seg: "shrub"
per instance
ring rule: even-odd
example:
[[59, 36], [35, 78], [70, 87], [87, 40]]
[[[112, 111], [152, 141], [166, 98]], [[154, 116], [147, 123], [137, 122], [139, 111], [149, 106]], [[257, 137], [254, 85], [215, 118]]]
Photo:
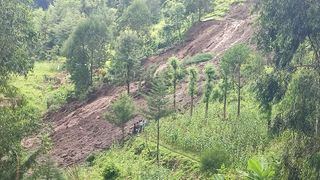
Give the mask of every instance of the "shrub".
[[120, 175], [120, 170], [113, 164], [109, 164], [104, 168], [103, 173], [103, 178], [106, 180], [113, 180], [117, 179]]
[[96, 158], [94, 154], [92, 154], [86, 158], [86, 162], [90, 165], [88, 166], [92, 166], [95, 160], [95, 158]]
[[213, 57], [212, 54], [208, 53], [200, 53], [198, 54], [197, 54], [191, 57], [188, 57], [184, 60], [183, 65], [189, 65], [198, 63], [202, 62], [206, 62], [207, 61], [212, 60]]
[[66, 102], [69, 103], [70, 103], [77, 100], [77, 96], [75, 91], [69, 91], [66, 95]]
[[216, 170], [220, 168], [223, 164], [226, 165], [230, 164], [229, 163], [229, 156], [225, 150], [222, 149], [224, 148], [219, 147], [215, 147], [217, 148], [207, 150], [203, 152], [201, 156], [200, 161], [201, 170], [206, 171], [216, 172]]
[[69, 97], [69, 94], [73, 92], [72, 87], [68, 86], [64, 86], [54, 91], [47, 96], [47, 108], [52, 111], [59, 109], [61, 105], [62, 105], [70, 101], [67, 101]]
[[320, 152], [316, 153], [315, 154], [311, 156], [310, 161], [311, 166], [318, 171], [320, 171]]
[[275, 173], [272, 166], [263, 158], [257, 159], [258, 158], [255, 158], [248, 160], [248, 166], [247, 168], [249, 172], [247, 173], [243, 173], [244, 176], [249, 179], [265, 180], [272, 179]]
[[147, 146], [143, 143], [134, 148], [134, 154], [136, 155], [140, 155], [145, 148]]

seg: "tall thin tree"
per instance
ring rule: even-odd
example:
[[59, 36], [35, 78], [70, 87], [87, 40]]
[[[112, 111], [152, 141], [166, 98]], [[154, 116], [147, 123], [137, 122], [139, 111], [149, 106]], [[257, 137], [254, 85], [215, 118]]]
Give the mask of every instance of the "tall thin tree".
[[163, 77], [158, 77], [153, 80], [151, 91], [147, 95], [146, 97], [147, 101], [147, 109], [145, 112], [146, 117], [151, 120], [156, 120], [157, 124], [157, 158], [156, 156], [158, 166], [160, 166], [160, 118], [169, 114], [168, 103], [166, 96], [167, 96], [167, 91], [168, 87], [167, 87]]
[[174, 90], [173, 95], [173, 105], [175, 111], [176, 109], [176, 93], [177, 85], [179, 77], [180, 69], [180, 65], [177, 58], [176, 57], [172, 57], [168, 60], [170, 61], [170, 65], [172, 76], [172, 78], [173, 92]]
[[127, 93], [130, 94], [130, 84], [141, 64], [140, 60], [143, 56], [142, 51], [140, 47], [142, 43], [141, 38], [140, 40], [136, 32], [131, 30], [126, 30], [122, 32], [121, 31], [120, 35], [117, 40], [116, 60], [114, 64], [114, 68], [117, 73], [115, 74], [120, 74], [120, 79], [124, 79], [127, 87]]
[[208, 64], [205, 68], [206, 80], [204, 91], [204, 95], [205, 111], [205, 118], [207, 122], [208, 115], [209, 103], [213, 89], [213, 81], [215, 73], [214, 69], [212, 65]]
[[234, 79], [234, 84], [236, 85], [237, 89], [237, 94], [238, 98], [237, 103], [237, 116], [240, 116], [241, 104], [241, 90], [243, 86], [244, 82], [244, 74], [242, 74], [242, 71], [245, 67], [242, 65], [246, 64], [249, 58], [251, 53], [250, 49], [247, 45], [243, 44], [238, 44], [227, 50], [222, 59], [221, 65], [222, 63], [223, 72], [225, 77], [223, 78], [228, 78], [228, 75], [229, 77]]
[[197, 86], [198, 76], [198, 72], [196, 68], [197, 67], [192, 67], [190, 68], [189, 69], [189, 85], [188, 83], [189, 89], [189, 94], [191, 99], [190, 112], [190, 116], [194, 115], [193, 114], [194, 102], [194, 97], [197, 92]]

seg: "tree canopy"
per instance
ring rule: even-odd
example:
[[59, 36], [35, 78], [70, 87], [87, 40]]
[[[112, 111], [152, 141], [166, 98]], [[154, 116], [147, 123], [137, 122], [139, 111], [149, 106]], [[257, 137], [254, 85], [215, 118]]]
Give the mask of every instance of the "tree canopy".
[[[315, 57], [312, 62], [319, 61], [320, 49], [319, 41], [320, 37], [319, 33], [320, 29], [320, 23], [319, 19], [320, 13], [319, 9], [320, 5], [320, 2], [316, 0], [304, 0], [306, 1], [292, 0], [285, 1], [277, 0], [268, 0], [260, 3], [259, 29], [258, 34], [258, 46], [268, 52], [274, 52], [274, 60], [276, 67], [283, 68], [290, 64], [295, 54], [299, 49], [300, 45], [306, 42], [311, 46], [309, 46], [314, 52]], [[313, 66], [312, 64], [308, 64]]]
[[116, 76], [126, 82], [128, 95], [130, 92], [130, 83], [133, 78], [138, 76], [137, 72], [140, 68], [141, 64], [141, 60], [143, 56], [141, 48], [142, 41], [139, 38], [136, 32], [131, 30], [126, 30], [122, 32], [121, 32], [118, 38], [117, 37], [116, 52], [116, 58], [113, 65], [115, 76]]
[[33, 61], [31, 57], [30, 47], [32, 47], [34, 42], [35, 36], [34, 29], [32, 23], [32, 18], [30, 9], [24, 4], [17, 0], [4, 0], [0, 2], [0, 55], [0, 81], [2, 85], [9, 77], [9, 76], [13, 74], [18, 74], [25, 75], [32, 69], [33, 65]]
[[86, 20], [79, 25], [72, 35], [68, 40], [65, 45], [65, 53], [68, 59], [67, 64], [67, 68], [71, 75], [71, 80], [75, 83], [76, 87], [79, 91], [86, 90], [93, 82], [94, 70], [100, 67], [104, 62], [106, 58], [107, 47], [110, 42], [112, 35], [111, 29], [97, 17], [93, 17]]

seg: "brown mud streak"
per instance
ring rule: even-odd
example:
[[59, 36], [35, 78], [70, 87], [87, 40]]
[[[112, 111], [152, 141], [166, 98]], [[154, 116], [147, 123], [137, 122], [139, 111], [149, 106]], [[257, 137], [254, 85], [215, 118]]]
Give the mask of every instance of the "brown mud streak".
[[[121, 93], [125, 91], [125, 87], [114, 87], [106, 86], [97, 93], [97, 97], [91, 101], [79, 103], [71, 103], [66, 105], [56, 113], [47, 113], [47, 122], [49, 122], [53, 129], [51, 136], [54, 146], [51, 153], [54, 159], [62, 166], [69, 166], [81, 162], [91, 153], [110, 148], [113, 142], [117, 140], [121, 137], [121, 133], [120, 129], [107, 122], [103, 119], [103, 115], [108, 109], [111, 104]], [[245, 3], [232, 6], [227, 16], [219, 21], [216, 20], [212, 21], [200, 22], [190, 29], [186, 36], [186, 41], [177, 47], [169, 49], [158, 55], [148, 58], [145, 62], [146, 68], [156, 64], [160, 69], [165, 68], [167, 59], [174, 55], [180, 58], [193, 55], [202, 52], [211, 52], [216, 56], [212, 61], [213, 64], [218, 65], [218, 59], [224, 51], [236, 43], [243, 42], [249, 42], [253, 33], [252, 22], [249, 11], [249, 4]], [[185, 106], [189, 103], [187, 99], [187, 86], [186, 82], [182, 82], [179, 86], [177, 92], [177, 101], [181, 106]], [[145, 103], [141, 96], [135, 98], [136, 107], [143, 107]], [[126, 131], [128, 132], [133, 123], [142, 117], [136, 117], [126, 125]], [[137, 83], [132, 83], [132, 87], [131, 92], [135, 93], [138, 87]], [[202, 69], [203, 63], [196, 65]]]

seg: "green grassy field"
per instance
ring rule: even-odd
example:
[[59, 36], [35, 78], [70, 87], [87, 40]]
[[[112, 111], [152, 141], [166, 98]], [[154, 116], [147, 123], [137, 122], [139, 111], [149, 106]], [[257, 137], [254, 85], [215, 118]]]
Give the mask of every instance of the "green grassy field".
[[73, 86], [69, 84], [66, 79], [66, 75], [63, 71], [63, 61], [46, 61], [36, 62], [33, 71], [29, 73], [27, 77], [21, 76], [14, 77], [11, 81], [12, 85], [19, 89], [20, 92], [24, 95], [31, 106], [44, 113], [48, 110], [47, 104], [48, 100], [55, 98], [54, 99], [59, 103], [63, 103], [64, 100], [63, 97], [60, 98], [59, 96], [63, 96], [69, 91], [73, 89]]
[[156, 144], [149, 139], [147, 140], [143, 134], [134, 138], [133, 138], [126, 143], [124, 147], [122, 147], [116, 145], [110, 150], [106, 152], [97, 154], [88, 158], [85, 164], [77, 168], [67, 170], [65, 174], [69, 178], [77, 176], [81, 179], [93, 179], [102, 180], [107, 173], [107, 168], [119, 172], [117, 177], [121, 179], [158, 179], [160, 176], [160, 179], [185, 179], [187, 178], [196, 179], [202, 176], [200, 172], [199, 165], [197, 161], [190, 157], [175, 151], [167, 147], [163, 146], [160, 147], [161, 155], [160, 167], [157, 166], [156, 159]]

